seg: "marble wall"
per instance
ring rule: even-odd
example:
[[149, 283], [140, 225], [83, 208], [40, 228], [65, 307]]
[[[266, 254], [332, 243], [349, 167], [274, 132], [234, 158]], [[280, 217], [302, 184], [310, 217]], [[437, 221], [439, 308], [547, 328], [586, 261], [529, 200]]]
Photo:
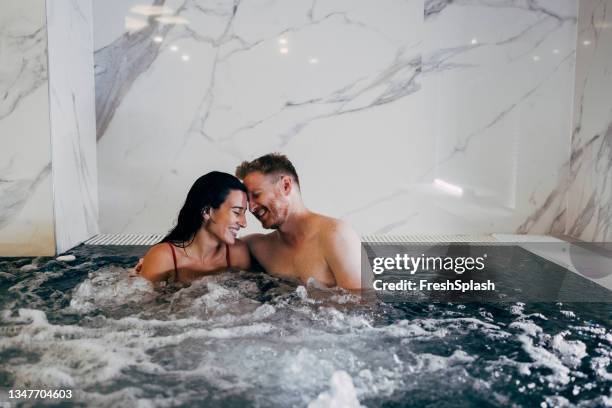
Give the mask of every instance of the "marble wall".
[[[564, 227], [563, 213], [565, 209], [564, 190], [568, 172], [568, 146], [570, 133], [574, 74], [577, 2], [573, 0], [552, 0], [548, 1], [427, 1], [425, 13], [425, 45], [423, 61], [423, 87], [425, 91], [428, 129], [426, 135], [437, 143], [430, 170], [430, 176], [461, 187], [464, 195], [452, 201], [436, 205], [453, 218], [447, 221], [453, 231], [484, 232], [549, 233], [562, 232]], [[428, 224], [435, 224], [434, 214]]]
[[47, 1], [47, 20], [49, 67], [49, 81], [53, 180], [56, 248], [58, 253], [63, 252], [98, 233], [97, 157], [96, 152], [95, 91], [93, 65], [93, 20], [91, 0]]
[[47, 32], [44, 0], [0, 1], [0, 101], [0, 256], [13, 255], [52, 255], [55, 251], [53, 205], [52, 195], [47, 52]]
[[[472, 0], [451, 1], [347, 0], [310, 1], [94, 0], [96, 96], [101, 231], [108, 233], [162, 232], [170, 227], [192, 181], [212, 168], [231, 172], [240, 161], [276, 150], [287, 154], [299, 170], [305, 203], [314, 210], [350, 221], [361, 234], [524, 232], [541, 233], [564, 231], [565, 225], [578, 4], [577, 0], [498, 1]], [[251, 216], [249, 230], [259, 229]]]
[[612, 97], [612, 18], [612, 0], [582, 0], [580, 4], [577, 45], [577, 59], [574, 110], [574, 122], [572, 138], [566, 234], [582, 240], [591, 241], [612, 242]]
[[51, 255], [65, 251], [97, 233], [97, 183], [91, 0], [50, 1], [38, 0], [12, 0], [0, 2], [0, 136], [0, 256]]

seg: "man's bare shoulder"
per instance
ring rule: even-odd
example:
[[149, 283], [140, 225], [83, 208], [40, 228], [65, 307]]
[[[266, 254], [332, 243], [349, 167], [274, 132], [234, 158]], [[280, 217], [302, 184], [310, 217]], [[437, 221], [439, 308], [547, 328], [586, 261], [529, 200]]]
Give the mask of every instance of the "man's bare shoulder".
[[247, 244], [249, 248], [255, 245], [264, 244], [274, 239], [275, 232], [265, 234], [263, 233], [256, 233], [250, 234], [240, 238], [240, 240]]
[[320, 237], [324, 240], [340, 238], [345, 238], [349, 237], [354, 238], [358, 236], [355, 231], [349, 223], [343, 220], [330, 217], [318, 214], [315, 215], [318, 217], [318, 223], [317, 221]]
[[230, 245], [232, 250], [236, 249], [238, 251], [242, 251], [248, 249], [248, 247], [247, 242], [243, 239], [245, 238], [236, 238], [234, 244]]
[[347, 289], [358, 289], [362, 287], [361, 276], [360, 241], [359, 236], [348, 222], [342, 220], [329, 217], [323, 217], [321, 223], [321, 227], [319, 235], [319, 242], [326, 261], [334, 277], [337, 286]]

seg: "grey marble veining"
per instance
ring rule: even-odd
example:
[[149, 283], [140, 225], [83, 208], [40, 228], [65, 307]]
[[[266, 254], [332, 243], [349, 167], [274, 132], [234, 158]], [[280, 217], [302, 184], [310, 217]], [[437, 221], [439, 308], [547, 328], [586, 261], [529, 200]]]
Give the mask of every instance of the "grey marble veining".
[[51, 178], [51, 160], [49, 126], [49, 105], [47, 51], [47, 36], [44, 0], [32, 0], [26, 2], [10, 1], [0, 2], [0, 104], [0, 256], [21, 255], [52, 255], [55, 249], [53, 236], [54, 230]]
[[19, 103], [47, 81], [46, 46], [46, 29], [44, 25], [36, 25], [29, 21], [24, 19], [15, 21], [2, 20], [0, 27], [0, 36], [2, 40], [1, 57], [3, 61], [0, 78], [0, 121], [12, 114]]
[[[585, 145], [572, 152], [572, 172], [574, 176], [570, 181], [575, 184], [570, 187], [574, 193], [579, 187], [583, 190], [580, 197], [570, 196], [570, 206], [574, 211], [573, 216], [568, 223], [566, 233], [570, 236], [589, 241], [597, 241], [608, 242], [612, 237], [612, 122], [605, 131], [592, 137]], [[591, 190], [583, 189], [583, 186], [577, 186], [578, 182], [586, 184]], [[586, 150], [591, 153], [587, 156], [582, 153]], [[577, 209], [576, 203], [580, 203]]]
[[[448, 78], [457, 77], [456, 88], [464, 87], [463, 83], [481, 81], [480, 78], [494, 75], [498, 81], [490, 82], [493, 106], [500, 106], [489, 114], [480, 113], [482, 107], [475, 106], [465, 110], [462, 105], [472, 106], [470, 99], [477, 98], [473, 95], [453, 106], [443, 117], [451, 121], [462, 114], [475, 119], [472, 129], [461, 130], [450, 128], [449, 133], [456, 134], [457, 142], [449, 143], [446, 151], [441, 151], [418, 179], [421, 183], [439, 175], [447, 163], [454, 168], [449, 177], [456, 177], [463, 167], [474, 167], [481, 172], [484, 167], [474, 166], [478, 156], [474, 155], [470, 161], [466, 160], [472, 145], [480, 150], [484, 139], [499, 139], [500, 152], [492, 151], [491, 157], [502, 157], [505, 142], [502, 137], [506, 135], [499, 128], [511, 123], [520, 129], [523, 125], [517, 120], [527, 106], [533, 106], [541, 93], [547, 93], [557, 87], [562, 87], [561, 104], [556, 107], [547, 105], [543, 100], [535, 110], [553, 118], [556, 111], [559, 116], [570, 114], [571, 84], [575, 54], [573, 45], [576, 21], [575, 2], [528, 2], [440, 1], [426, 1], [424, 15], [427, 29], [425, 34], [422, 74], [425, 96], [432, 87], [437, 93], [452, 91]], [[567, 149], [569, 131], [567, 127], [562, 132], [538, 134], [533, 136], [549, 141], [559, 153], [557, 161], [549, 164], [544, 161], [534, 169], [536, 175], [548, 172], [559, 172], [559, 176], [547, 182], [545, 188], [541, 182], [521, 191], [513, 190], [507, 200], [517, 202], [512, 196], [524, 195], [518, 208], [514, 209], [516, 225], [482, 220], [482, 224], [497, 225], [500, 229], [510, 228], [512, 232], [527, 233], [562, 233], [565, 228], [565, 205], [569, 164]], [[392, 201], [419, 199], [419, 194], [410, 193], [419, 189], [418, 184], [402, 188], [391, 194], [387, 193], [348, 213], [367, 213], [370, 209]], [[516, 24], [499, 27], [494, 31], [482, 33], [464, 34], [473, 23], [475, 27], [503, 10], [516, 10]], [[542, 72], [517, 82], [522, 71], [529, 72], [534, 62], [550, 58], [541, 55], [541, 50], [550, 40], [558, 49], [551, 50], [555, 56], [553, 60], [544, 64]], [[490, 55], [496, 53], [507, 60], [507, 66], [521, 64], [506, 77], [492, 72]], [[493, 174], [507, 171], [510, 179], [533, 178], [533, 173], [525, 176], [515, 175], [520, 171], [516, 160], [507, 168], [492, 164]], [[462, 18], [461, 33], [465, 38], [462, 44], [457, 44], [457, 38], [444, 38], [445, 30], [451, 31], [458, 16]], [[495, 88], [504, 82], [512, 83], [517, 93], [511, 97], [496, 93]], [[436, 96], [431, 107], [435, 112], [440, 101]], [[444, 25], [443, 18], [448, 18], [452, 26]], [[509, 204], [504, 204], [498, 208], [503, 213]], [[570, 45], [564, 50], [559, 44]], [[499, 181], [493, 176], [491, 182]], [[448, 137], [443, 133], [441, 139]]]
[[[523, 233], [548, 233], [564, 229], [564, 204], [569, 157], [567, 150], [569, 122], [557, 125], [557, 130], [531, 125], [545, 118], [567, 117], [570, 113], [574, 64], [577, 2], [528, 1], [463, 1], [430, 1], [425, 3], [425, 19], [431, 41], [425, 41], [423, 60], [423, 85], [425, 89], [436, 87], [442, 91], [430, 98], [432, 111], [440, 111], [438, 115], [453, 121], [463, 114], [461, 126], [440, 126], [444, 132], [431, 128], [444, 141], [438, 145], [436, 159], [422, 175], [423, 181], [432, 176], [463, 186], [457, 173], [464, 172], [473, 176], [467, 187], [483, 199], [494, 192], [496, 198], [491, 203], [495, 203], [501, 215], [510, 211], [511, 223], [493, 221], [497, 228]], [[531, 160], [547, 145], [555, 151], [532, 165]], [[490, 162], [491, 178], [478, 175], [485, 167], [485, 162]], [[553, 104], [543, 94], [559, 93]], [[447, 108], [438, 107], [447, 104], [445, 97], [458, 103]], [[514, 20], [512, 24], [502, 23], [503, 15]], [[451, 84], [463, 93], [456, 94]], [[487, 156], [497, 158], [495, 164]]]
[[49, 163], [42, 168], [38, 174], [32, 179], [0, 179], [0, 205], [0, 230], [9, 223], [14, 220], [26, 204], [27, 201], [44, 180], [48, 181], [51, 169], [51, 164]]
[[[387, 6], [395, 7], [399, 14], [389, 25], [389, 16], [369, 2], [356, 2], [352, 8], [340, 2], [301, 1], [293, 4], [278, 3], [185, 1], [165, 3], [173, 17], [183, 18], [188, 24], [162, 25], [155, 31], [152, 24], [135, 33], [101, 33], [106, 39], [95, 53], [98, 88], [106, 88], [105, 81], [99, 79], [122, 60], [136, 61], [128, 78], [108, 77], [119, 82], [105, 93], [98, 92], [98, 123], [103, 125], [110, 118], [107, 130], [99, 134], [99, 157], [102, 171], [101, 204], [103, 229], [127, 232], [155, 225], [147, 221], [160, 205], [173, 211], [168, 198], [180, 194], [174, 180], [189, 179], [197, 167], [189, 163], [232, 170], [236, 163], [262, 151], [291, 149], [309, 140], [307, 134], [319, 126], [325, 126], [384, 109], [393, 109], [419, 92], [418, 75], [420, 68], [419, 36], [415, 36], [422, 18], [422, 5], [389, 2]], [[149, 190], [147, 202], [131, 203], [126, 195], [119, 199], [105, 199], [113, 194], [111, 185], [121, 183], [120, 168], [112, 164], [112, 152], [118, 149], [127, 160], [125, 167], [141, 162], [140, 153], [146, 138], [153, 141], [163, 153], [147, 176], [139, 169], [132, 172], [135, 176], [132, 180], [124, 180], [134, 188]], [[132, 127], [126, 114], [151, 115], [132, 108], [144, 96], [153, 103], [148, 105], [160, 130], [151, 128], [136, 117]], [[133, 54], [124, 41], [137, 37], [140, 41], [147, 37], [150, 45], [136, 46]], [[125, 215], [106, 217], [118, 200], [126, 211]], [[151, 86], [155, 81], [160, 92], [168, 103], [163, 104]], [[288, 41], [289, 53], [283, 54], [281, 41]], [[205, 152], [206, 159], [195, 158], [198, 151]], [[116, 58], [108, 56], [109, 49], [117, 50]], [[142, 53], [147, 55], [147, 63], [140, 64]], [[120, 136], [129, 127], [136, 131]], [[343, 57], [348, 46], [350, 59]], [[128, 10], [128, 15], [134, 18], [134, 10]], [[110, 106], [115, 113], [107, 115]], [[405, 36], [396, 35], [403, 29]], [[117, 89], [128, 90], [122, 95]], [[182, 100], [177, 99], [182, 88]], [[122, 52], [131, 58], [121, 57]]]
[[95, 105], [93, 59], [93, 44], [92, 31], [93, 21], [91, 0], [73, 0], [48, 3], [46, 8], [47, 16], [51, 134], [56, 249], [62, 253], [98, 233], [98, 210]]
[[582, 240], [591, 241], [612, 241], [612, 101], [609, 96], [612, 92], [612, 0], [587, 0], [580, 3], [577, 45], [578, 49], [576, 74], [573, 131], [571, 143], [571, 156], [567, 206], [568, 212], [566, 234]]
[[[313, 209], [349, 220], [361, 233], [462, 233], [513, 232], [540, 233], [562, 230], [570, 217], [564, 205], [568, 192], [570, 122], [574, 74], [577, 0], [534, 1], [436, 0], [405, 2], [386, 0], [380, 2], [300, 1], [295, 2], [167, 0], [164, 13], [142, 16], [133, 8], [97, 2], [104, 15], [117, 17], [111, 28], [97, 24], [96, 71], [101, 224], [102, 232], [140, 233], [164, 231], [170, 226], [190, 181], [212, 168], [232, 172], [238, 162], [272, 151], [282, 151], [292, 157], [304, 182], [304, 195]], [[139, 29], [120, 28], [119, 18], [138, 19], [145, 25]], [[159, 24], [170, 15], [175, 23]]]
[[65, 251], [98, 233], [98, 210], [93, 63], [93, 50], [91, 0], [47, 1], [43, 0], [11, 1], [0, 2], [0, 134], [0, 256], [46, 256]]
[[[166, 34], [170, 26], [164, 27], [152, 17], [149, 17], [147, 27], [134, 33], [126, 33], [111, 44], [101, 49], [96, 51], [96, 61], [104, 61], [103, 65], [96, 63], [95, 68], [96, 110], [97, 139], [101, 138], [121, 101], [139, 75], [146, 71], [155, 59], [161, 46], [152, 41], [153, 36]], [[153, 6], [163, 6], [166, 0], [154, 0]]]

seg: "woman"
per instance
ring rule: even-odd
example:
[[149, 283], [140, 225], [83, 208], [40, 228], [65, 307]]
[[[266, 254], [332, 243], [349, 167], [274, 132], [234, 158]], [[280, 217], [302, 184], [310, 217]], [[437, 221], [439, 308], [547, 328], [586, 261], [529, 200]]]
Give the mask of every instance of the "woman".
[[177, 224], [162, 241], [151, 248], [145, 256], [140, 271], [140, 275], [152, 282], [189, 282], [206, 275], [231, 268], [246, 269], [250, 268], [250, 258], [247, 244], [237, 239], [238, 231], [246, 226], [247, 188], [235, 177], [226, 173], [214, 171], [199, 178], [190, 189], [185, 202], [179, 213]]

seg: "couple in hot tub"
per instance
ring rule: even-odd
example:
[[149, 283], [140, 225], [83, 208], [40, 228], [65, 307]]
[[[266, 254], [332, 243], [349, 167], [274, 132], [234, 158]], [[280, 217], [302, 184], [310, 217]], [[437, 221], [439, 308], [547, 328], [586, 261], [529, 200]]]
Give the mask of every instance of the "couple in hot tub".
[[[244, 161], [236, 170], [236, 174], [243, 182], [230, 174], [213, 171], [199, 178], [190, 189], [175, 226], [161, 242], [151, 248], [136, 268], [142, 276], [153, 282], [188, 282], [218, 271], [232, 268], [244, 270], [254, 269], [256, 261], [269, 274], [305, 283], [312, 278], [324, 286], [351, 289], [361, 289], [361, 264], [360, 239], [351, 227], [345, 222], [312, 212], [305, 207], [302, 200], [297, 172], [287, 157], [280, 154], [267, 154], [250, 162]], [[266, 229], [274, 229], [271, 233], [249, 235], [241, 239], [237, 239], [238, 231], [246, 226], [247, 201], [248, 208]]]

